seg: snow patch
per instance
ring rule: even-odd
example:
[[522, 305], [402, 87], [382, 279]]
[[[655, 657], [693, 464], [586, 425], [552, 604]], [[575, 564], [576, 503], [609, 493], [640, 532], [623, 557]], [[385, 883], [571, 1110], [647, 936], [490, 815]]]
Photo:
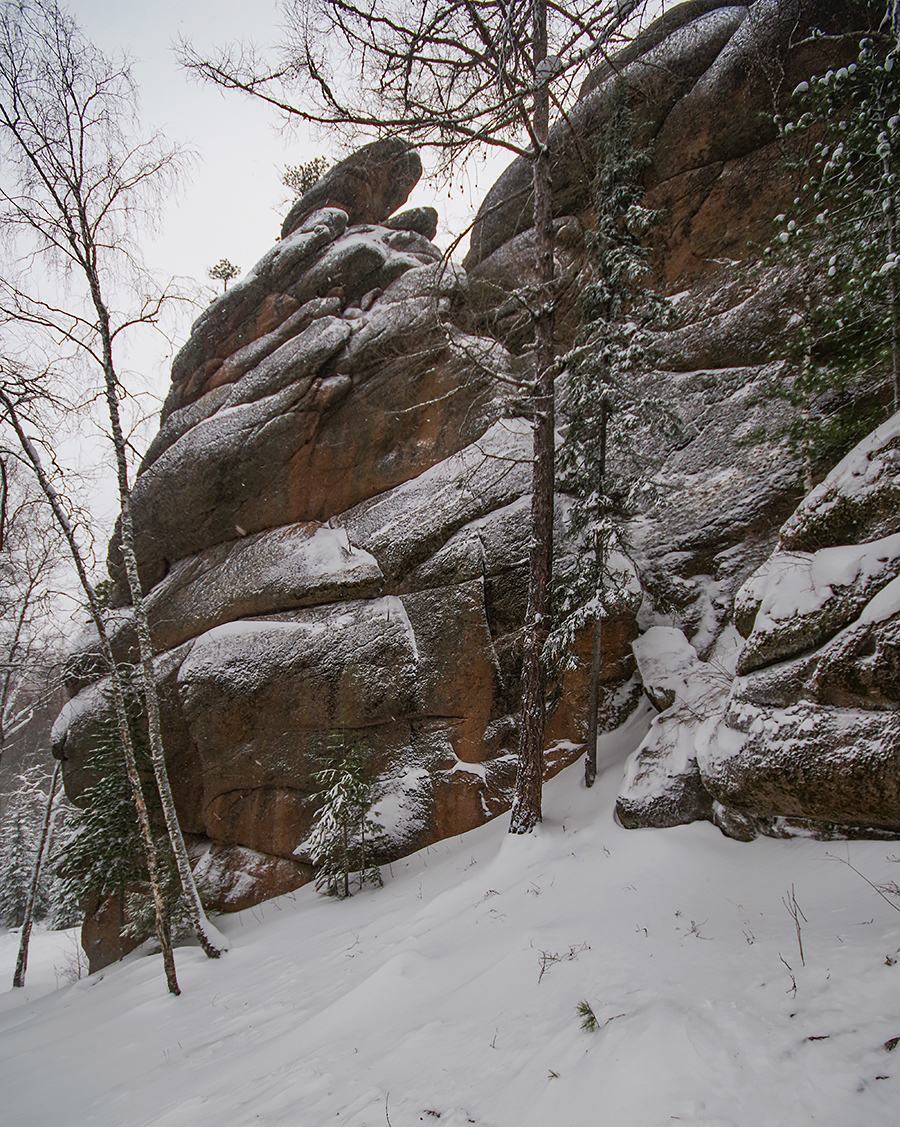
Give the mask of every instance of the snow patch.
[[[438, 843], [385, 869], [385, 887], [334, 902], [311, 887], [218, 921], [232, 943], [229, 954], [212, 963], [194, 946], [175, 951], [182, 997], [167, 996], [159, 956], [142, 950], [97, 975], [57, 989], [54, 968], [72, 947], [72, 934], [35, 932], [25, 990], [9, 990], [18, 936], [0, 929], [0, 1034], [4, 1122], [29, 1127], [64, 1122], [105, 1127], [199, 1127], [340, 1123], [360, 1127], [427, 1123], [535, 1127], [605, 1122], [614, 1127], [660, 1127], [664, 1124], [895, 1127], [896, 1064], [884, 1045], [898, 1035], [897, 915], [821, 841], [793, 839], [737, 843], [704, 822], [655, 833], [633, 833], [615, 825], [612, 814], [619, 773], [611, 768], [586, 791], [578, 764], [545, 785], [543, 825], [536, 834], [512, 837], [504, 817], [458, 838]], [[855, 867], [877, 885], [897, 878], [893, 847], [864, 840], [840, 847]], [[800, 964], [794, 926], [781, 901], [792, 885], [802, 910], [805, 965]], [[583, 1033], [575, 1006], [586, 1000], [600, 1028]], [[53, 1083], [47, 1082], [47, 1054], [53, 1054]]]

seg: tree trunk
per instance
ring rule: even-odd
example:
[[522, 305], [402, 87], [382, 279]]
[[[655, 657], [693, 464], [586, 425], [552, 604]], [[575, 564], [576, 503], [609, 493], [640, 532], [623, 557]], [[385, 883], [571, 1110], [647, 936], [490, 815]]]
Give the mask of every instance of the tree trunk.
[[897, 250], [897, 214], [895, 193], [892, 187], [892, 172], [890, 158], [886, 156], [882, 158], [884, 177], [889, 189], [886, 198], [887, 206], [885, 217], [887, 225], [888, 250], [892, 265], [888, 273], [889, 300], [891, 331], [891, 343], [893, 406], [894, 413], [900, 410], [900, 297], [897, 284], [896, 267], [893, 263]]
[[100, 640], [103, 654], [109, 668], [118, 730], [130, 786], [141, 830], [155, 914], [157, 936], [160, 943], [169, 992], [175, 995], [180, 995], [171, 943], [168, 912], [159, 881], [156, 850], [136, 763], [128, 720], [124, 689], [107, 634], [101, 607], [89, 578], [71, 524], [54, 487], [45, 472], [36, 449], [22, 428], [14, 403], [0, 390], [0, 400], [14, 429], [69, 547], [80, 582], [88, 601], [89, 610]]
[[515, 796], [511, 814], [510, 833], [529, 833], [541, 819], [546, 683], [543, 651], [550, 625], [554, 499], [554, 437], [553, 302], [552, 285], [554, 276], [551, 185], [548, 146], [549, 94], [547, 67], [546, 0], [534, 0], [534, 60], [538, 82], [533, 119], [535, 150], [533, 158], [534, 212], [538, 262], [539, 291], [535, 325], [535, 378], [529, 598], [523, 645], [523, 694]]
[[599, 694], [602, 663], [602, 619], [598, 611], [593, 630], [591, 671], [590, 684], [587, 746], [585, 760], [585, 784], [589, 789], [595, 782], [597, 770], [597, 746], [599, 722]]
[[347, 819], [345, 817], [342, 829], [343, 853], [343, 897], [346, 898], [350, 896], [349, 881], [350, 864], [349, 849], [349, 836]]
[[49, 792], [45, 808], [40, 840], [34, 862], [20, 937], [20, 941], [13, 980], [13, 988], [24, 987], [30, 936], [32, 928], [35, 902], [43, 864], [43, 859], [49, 840], [53, 806], [60, 775], [61, 762], [57, 761], [54, 766]]
[[[597, 534], [594, 547], [597, 565], [598, 583], [598, 605], [592, 638], [592, 654], [589, 696], [588, 735], [585, 762], [585, 784], [589, 789], [595, 783], [597, 766], [597, 745], [599, 722], [599, 693], [602, 664], [602, 622], [601, 605], [605, 574], [605, 550]], [[599, 438], [598, 495], [602, 498], [604, 494], [608, 425], [611, 410], [609, 398], [604, 390], [600, 404], [600, 434]]]

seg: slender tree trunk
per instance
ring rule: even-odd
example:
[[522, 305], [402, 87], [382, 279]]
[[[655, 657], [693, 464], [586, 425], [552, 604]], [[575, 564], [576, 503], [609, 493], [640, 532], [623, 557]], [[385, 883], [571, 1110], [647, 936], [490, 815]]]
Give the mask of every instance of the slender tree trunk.
[[[893, 403], [894, 414], [900, 409], [900, 297], [897, 284], [896, 266], [892, 265], [888, 273], [888, 296], [890, 312]], [[890, 158], [886, 155], [882, 160], [884, 178], [888, 185], [886, 218], [889, 256], [893, 264], [898, 245], [897, 228], [897, 210], [894, 190], [890, 187], [892, 174]]]
[[523, 646], [523, 694], [515, 797], [511, 814], [510, 833], [529, 833], [541, 819], [546, 683], [543, 651], [550, 625], [550, 597], [552, 570], [554, 494], [554, 435], [553, 302], [552, 285], [554, 276], [551, 185], [548, 147], [549, 115], [549, 93], [547, 69], [546, 0], [534, 0], [534, 58], [538, 81], [533, 118], [535, 149], [533, 160], [534, 214], [537, 245], [539, 289], [535, 328], [535, 381], [529, 598]]
[[342, 828], [343, 854], [343, 892], [344, 898], [348, 898], [350, 894], [349, 883], [350, 858], [349, 856], [349, 836], [347, 819], [345, 818]]
[[154, 675], [152, 642], [136, 558], [125, 445], [118, 405], [118, 382], [113, 363], [108, 313], [102, 299], [97, 278], [92, 274], [89, 279], [103, 345], [105, 389], [116, 461], [121, 513], [121, 531], [122, 553], [132, 601], [139, 648], [142, 687], [146, 710], [152, 763], [166, 826], [175, 859], [191, 925], [205, 953], [211, 958], [218, 958], [227, 947], [224, 939], [210, 923], [202, 906], [178, 820], [168, 776], [161, 733], [158, 696]]
[[599, 701], [600, 679], [602, 667], [602, 619], [599, 613], [594, 623], [592, 643], [592, 654], [590, 684], [587, 746], [585, 760], [585, 785], [589, 788], [593, 786], [597, 772], [597, 746], [599, 723]]
[[49, 840], [54, 801], [59, 781], [61, 764], [58, 760], [54, 766], [49, 792], [45, 808], [40, 839], [34, 862], [20, 937], [20, 941], [13, 980], [13, 988], [24, 987], [30, 937], [32, 929], [36, 896], [42, 870], [44, 856]]
[[0, 687], [0, 762], [1, 764], [6, 742], [6, 722], [7, 708], [13, 709], [10, 701], [13, 676], [16, 666], [16, 656], [25, 621], [36, 580], [30, 582], [22, 598], [12, 637], [6, 655], [7, 666]]
[[811, 405], [812, 391], [811, 386], [813, 367], [813, 343], [814, 337], [812, 283], [807, 266], [804, 270], [803, 301], [802, 317], [806, 335], [804, 345], [800, 376], [803, 393], [800, 408], [801, 432], [800, 451], [802, 466], [804, 491], [807, 495], [813, 488], [814, 483], [813, 466], [814, 448], [810, 433], [811, 427]]
[[359, 892], [363, 890], [366, 869], [365, 854], [365, 811], [361, 813], [360, 830], [360, 857], [359, 880]]
[[[605, 549], [598, 536], [595, 540], [594, 548], [597, 565], [598, 581], [598, 606], [592, 638], [592, 655], [589, 694], [588, 737], [585, 761], [585, 784], [589, 789], [595, 783], [597, 767], [597, 744], [599, 724], [599, 695], [602, 666], [602, 621], [601, 604], [605, 575]], [[598, 479], [597, 485], [599, 498], [604, 496], [608, 422], [611, 411], [608, 396], [605, 392], [601, 395]]]
[[89, 610], [100, 640], [103, 654], [109, 668], [118, 730], [130, 786], [140, 826], [155, 914], [156, 930], [162, 953], [168, 988], [173, 995], [180, 994], [176, 973], [170, 934], [169, 917], [159, 878], [157, 854], [136, 762], [126, 706], [124, 687], [111, 648], [101, 607], [89, 578], [70, 522], [56, 490], [44, 471], [38, 452], [22, 427], [13, 402], [0, 390], [0, 400], [13, 427], [69, 547], [80, 582], [88, 601]]
[[[809, 434], [811, 413], [807, 399], [802, 406], [800, 411], [802, 426], [801, 454], [804, 491], [808, 495], [814, 487], [813, 462], [813, 448]], [[812, 357], [809, 345], [805, 351], [803, 363], [803, 371], [805, 386], [809, 386], [808, 380], [812, 365]]]
[[900, 410], [900, 309], [898, 309], [898, 294], [897, 282], [893, 269], [889, 276], [889, 297], [891, 317], [892, 384], [893, 388], [893, 409], [895, 413]]

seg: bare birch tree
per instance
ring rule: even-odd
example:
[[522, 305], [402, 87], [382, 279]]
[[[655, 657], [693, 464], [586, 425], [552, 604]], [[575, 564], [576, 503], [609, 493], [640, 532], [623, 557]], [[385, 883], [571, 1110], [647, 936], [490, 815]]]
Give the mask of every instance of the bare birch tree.
[[[16, 436], [23, 460], [31, 467], [69, 549], [80, 583], [86, 597], [90, 616], [97, 632], [110, 677], [110, 684], [115, 709], [117, 730], [142, 837], [155, 916], [156, 930], [163, 956], [168, 988], [172, 994], [180, 995], [171, 941], [169, 914], [162, 891], [159, 873], [159, 864], [147, 807], [143, 794], [129, 723], [125, 689], [119, 668], [114, 658], [100, 601], [88, 575], [83, 552], [65, 504], [44, 467], [36, 446], [28, 434], [20, 411], [22, 382], [19, 374], [10, 380], [8, 366], [0, 385], [0, 414]], [[14, 984], [22, 985], [24, 981], [24, 967], [21, 981]]]
[[[17, 328], [41, 332], [61, 345], [73, 347], [101, 376], [116, 464], [121, 512], [122, 553], [133, 605], [154, 774], [191, 922], [207, 955], [218, 957], [225, 941], [208, 922], [200, 901], [174, 807], [165, 762], [152, 660], [153, 652], [134, 547], [126, 441], [119, 404], [125, 392], [116, 363], [117, 348], [129, 327], [157, 324], [166, 304], [175, 296], [170, 287], [157, 287], [141, 265], [133, 237], [136, 223], [151, 213], [162, 189], [179, 173], [180, 155], [156, 137], [136, 142], [136, 94], [126, 59], [110, 59], [86, 40], [73, 20], [51, 0], [9, 0], [0, 11], [0, 147], [6, 170], [0, 186], [0, 222], [26, 268], [0, 279], [0, 315]], [[36, 259], [56, 268], [57, 285], [41, 290], [33, 267]], [[126, 311], [117, 313], [113, 304], [121, 295], [127, 299]]]
[[61, 552], [60, 537], [46, 519], [43, 505], [28, 483], [16, 461], [0, 448], [0, 765], [8, 746], [23, 733], [36, 710], [45, 704], [59, 688], [59, 638], [51, 626], [50, 601]]
[[[440, 151], [446, 169], [480, 147], [498, 147], [531, 162], [538, 288], [530, 309], [534, 330], [534, 366], [528, 413], [533, 422], [533, 457], [529, 597], [523, 648], [523, 693], [516, 788], [509, 832], [529, 833], [541, 818], [546, 677], [542, 654], [549, 628], [554, 496], [554, 266], [551, 186], [548, 137], [552, 104], [561, 109], [585, 71], [616, 44], [640, 8], [642, 0], [576, 0], [561, 6], [551, 0], [448, 0], [287, 0], [283, 9], [288, 34], [279, 60], [268, 67], [252, 49], [234, 49], [209, 58], [182, 44], [184, 65], [221, 87], [260, 98], [290, 117], [328, 127], [399, 136]], [[297, 86], [312, 99], [296, 100]]]

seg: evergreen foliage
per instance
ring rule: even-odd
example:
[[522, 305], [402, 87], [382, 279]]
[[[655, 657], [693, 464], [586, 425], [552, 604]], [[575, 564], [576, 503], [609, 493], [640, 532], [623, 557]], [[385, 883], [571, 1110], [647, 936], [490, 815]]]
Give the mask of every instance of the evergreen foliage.
[[383, 884], [380, 872], [372, 857], [372, 838], [384, 830], [370, 815], [373, 802], [373, 785], [368, 757], [355, 741], [348, 740], [346, 732], [341, 729], [329, 738], [328, 763], [312, 776], [317, 789], [314, 795], [317, 811], [316, 821], [306, 844], [316, 870], [315, 888], [339, 899], [350, 896], [350, 874], [356, 872], [360, 891], [367, 882], [378, 888]]
[[607, 120], [599, 140], [592, 196], [596, 229], [587, 233], [588, 265], [583, 282], [582, 329], [567, 360], [569, 383], [565, 400], [566, 436], [557, 456], [558, 488], [574, 499], [568, 514], [568, 533], [578, 548], [569, 567], [559, 573], [555, 587], [558, 625], [548, 640], [546, 655], [556, 670], [575, 666], [575, 637], [598, 619], [608, 616], [635, 575], [626, 555], [623, 522], [653, 500], [660, 487], [656, 474], [667, 444], [680, 432], [679, 418], [668, 401], [650, 394], [640, 378], [653, 363], [652, 330], [669, 322], [671, 305], [651, 285], [647, 235], [661, 215], [644, 204], [643, 172], [651, 160], [650, 149], [639, 146], [623, 83], [611, 97]]
[[208, 270], [209, 278], [223, 282], [223, 292], [227, 292], [227, 287], [229, 282], [239, 275], [240, 271], [240, 267], [233, 264], [227, 258], [223, 258]]
[[582, 1031], [591, 1033], [596, 1032], [599, 1026], [596, 1016], [590, 1004], [587, 1000], [582, 1000], [576, 1007], [576, 1012], [581, 1020], [580, 1025]]
[[329, 163], [325, 157], [317, 156], [309, 161], [295, 165], [288, 165], [282, 177], [282, 184], [291, 190], [295, 198], [299, 198], [303, 195], [318, 182], [328, 169]]
[[[103, 722], [85, 766], [94, 781], [83, 790], [72, 829], [57, 870], [61, 896], [83, 903], [92, 893], [100, 897], [127, 892], [128, 932], [142, 937], [154, 931], [154, 911], [149, 890], [145, 849], [110, 698], [107, 719]], [[129, 686], [127, 697], [133, 745], [156, 844], [161, 882], [171, 915], [173, 934], [184, 915], [180, 884], [153, 777], [148, 738], [137, 691]]]
[[883, 389], [890, 388], [894, 411], [900, 407], [900, 293], [896, 162], [900, 140], [900, 65], [897, 39], [886, 18], [879, 32], [862, 39], [857, 61], [800, 84], [794, 92], [797, 112], [776, 122], [790, 155], [785, 162], [795, 188], [791, 207], [775, 219], [773, 238], [762, 254], [764, 264], [783, 268], [785, 292], [794, 296], [786, 366], [794, 372], [787, 376], [781, 364], [755, 401], [784, 403], [783, 420], [774, 429], [749, 435], [750, 442], [765, 437], [783, 441], [803, 465], [806, 488], [811, 488], [816, 463], [831, 464], [884, 417]]
[[[24, 919], [40, 824], [40, 808], [36, 800], [36, 793], [24, 774], [18, 778], [16, 789], [6, 804], [0, 837], [0, 925], [8, 927], [20, 927]], [[41, 887], [35, 914], [40, 919], [46, 914], [46, 890]]]
[[[35, 766], [18, 775], [4, 806], [3, 820], [0, 826], [0, 926], [20, 927], [23, 922], [34, 864], [40, 840], [43, 816], [48, 796], [49, 777], [43, 767]], [[49, 861], [43, 865], [37, 890], [34, 911], [34, 921], [45, 921], [52, 928], [72, 927], [80, 921], [79, 905], [56, 873], [65, 843], [69, 837], [74, 808], [59, 795], [54, 807], [53, 826]]]
[[51, 929], [58, 930], [74, 927], [82, 922], [83, 912], [81, 899], [61, 876], [60, 869], [69, 840], [74, 832], [79, 811], [66, 798], [61, 790], [54, 805], [48, 862], [42, 876], [47, 886], [47, 897], [48, 910], [44, 920]]

